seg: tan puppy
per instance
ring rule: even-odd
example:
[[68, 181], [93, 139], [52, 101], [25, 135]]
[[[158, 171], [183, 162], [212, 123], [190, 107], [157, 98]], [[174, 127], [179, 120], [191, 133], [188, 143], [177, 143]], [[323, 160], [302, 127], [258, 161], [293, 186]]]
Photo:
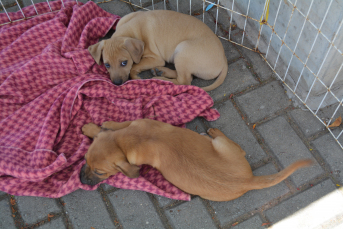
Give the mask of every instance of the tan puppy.
[[203, 198], [215, 201], [227, 201], [237, 198], [250, 190], [270, 187], [282, 181], [299, 168], [311, 165], [312, 160], [299, 160], [277, 174], [265, 176], [254, 176], [248, 162], [245, 158], [245, 153], [239, 145], [229, 139], [218, 129], [209, 129], [208, 133], [214, 139], [199, 134], [188, 129], [176, 127], [162, 122], [147, 119], [135, 120], [137, 121], [119, 123], [115, 122], [106, 122], [102, 124], [103, 129], [92, 123], [84, 125], [82, 130], [85, 135], [95, 139], [85, 155], [86, 163], [80, 173], [81, 183], [94, 185], [119, 171], [132, 178], [139, 176], [139, 165], [148, 164], [159, 170], [167, 180], [182, 190], [188, 193], [201, 196]]
[[[202, 79], [209, 80], [218, 77], [212, 85], [202, 88], [207, 91], [212, 90], [222, 84], [228, 72], [228, 66], [223, 47], [219, 39], [205, 23], [191, 16], [184, 14], [166, 10], [154, 10], [156, 11], [138, 12], [130, 13], [122, 18], [116, 27], [116, 31], [110, 39], [102, 41], [89, 47], [88, 49], [95, 60], [97, 64], [101, 64], [101, 58], [110, 75], [111, 81], [118, 86], [128, 80], [129, 76], [133, 79], [139, 79], [138, 74], [142, 71], [152, 69], [154, 74], [160, 76], [154, 78], [171, 81], [175, 84], [190, 85], [194, 75]], [[176, 70], [172, 70], [168, 68], [164, 67], [165, 62], [174, 63]]]

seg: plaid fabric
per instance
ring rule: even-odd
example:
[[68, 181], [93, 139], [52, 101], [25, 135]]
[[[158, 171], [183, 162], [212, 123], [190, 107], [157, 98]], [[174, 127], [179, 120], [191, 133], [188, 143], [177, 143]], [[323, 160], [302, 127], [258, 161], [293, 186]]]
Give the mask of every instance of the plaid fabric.
[[[79, 178], [80, 169], [85, 162], [83, 158], [92, 141], [82, 134], [81, 128], [85, 123], [93, 122], [100, 125], [104, 121], [113, 120], [119, 122], [144, 118], [154, 119], [182, 127], [197, 116], [201, 116], [213, 121], [219, 117], [219, 112], [210, 108], [213, 104], [211, 97], [203, 90], [194, 86], [177, 86], [169, 82], [157, 80], [132, 80], [119, 87], [112, 84], [104, 66], [97, 65], [87, 50], [88, 46], [97, 42], [99, 38], [105, 35], [110, 28], [114, 29], [119, 17], [106, 12], [92, 2], [83, 5], [70, 1], [64, 1], [65, 7], [58, 12], [41, 15], [31, 19], [9, 24], [0, 28], [0, 180], [0, 190], [15, 195], [39, 196], [57, 198], [79, 189], [94, 190], [99, 186], [82, 185]], [[156, 170], [144, 164], [141, 169], [139, 178], [131, 179], [120, 173], [102, 182], [120, 188], [141, 190], [171, 198], [189, 201], [190, 196], [172, 185]], [[47, 3], [37, 3], [36, 7], [39, 13], [50, 12]], [[61, 8], [61, 1], [49, 2], [54, 11]], [[32, 6], [23, 9], [26, 15], [36, 14]], [[0, 23], [7, 22], [7, 16], [3, 12], [0, 16]], [[20, 18], [21, 12], [10, 13], [11, 18]]]

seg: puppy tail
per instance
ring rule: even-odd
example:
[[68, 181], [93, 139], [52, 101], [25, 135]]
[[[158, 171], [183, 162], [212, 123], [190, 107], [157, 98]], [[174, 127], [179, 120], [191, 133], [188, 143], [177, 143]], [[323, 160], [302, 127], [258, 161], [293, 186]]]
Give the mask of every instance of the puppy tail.
[[250, 189], [250, 190], [255, 189], [261, 189], [270, 187], [275, 185], [281, 182], [297, 170], [301, 168], [311, 166], [314, 162], [310, 159], [303, 159], [305, 160], [300, 160], [290, 165], [283, 170], [278, 173], [272, 175], [260, 176], [254, 176], [252, 179], [251, 185], [248, 185], [251, 187], [246, 187]]
[[[223, 69], [213, 84], [210, 85], [205, 87], [202, 87], [202, 89], [206, 91], [210, 91], [216, 88], [221, 85], [224, 81], [227, 75], [228, 71], [228, 64], [226, 63]], [[226, 58], [225, 56], [225, 60], [226, 62]]]

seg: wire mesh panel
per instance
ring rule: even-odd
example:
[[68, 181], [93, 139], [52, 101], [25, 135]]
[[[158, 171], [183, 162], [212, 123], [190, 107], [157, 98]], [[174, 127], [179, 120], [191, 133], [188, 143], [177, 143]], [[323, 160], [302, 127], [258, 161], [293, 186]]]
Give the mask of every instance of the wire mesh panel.
[[[168, 9], [192, 15], [202, 20], [221, 38], [260, 54], [273, 71], [276, 77], [281, 80], [288, 89], [288, 94], [299, 100], [301, 105], [311, 111], [330, 132], [342, 148], [343, 131], [332, 131], [329, 126], [343, 113], [342, 103], [343, 99], [343, 57], [342, 53], [343, 39], [342, 33], [343, 11], [343, 2], [331, 0], [323, 1], [271, 0], [191, 0], [187, 1], [181, 0], [111, 0], [107, 1], [94, 1], [99, 4], [115, 1], [126, 2], [134, 10], [145, 10]], [[50, 7], [49, 0], [0, 0], [1, 13], [6, 13], [9, 21], [0, 25], [0, 26], [33, 17], [43, 13], [36, 7], [39, 2], [48, 2], [50, 13], [56, 11]], [[25, 15], [23, 7], [33, 5], [35, 10], [35, 15]], [[9, 12], [21, 11], [22, 17], [18, 18], [11, 18]], [[79, 0], [79, 2], [87, 3], [87, 0]], [[61, 0], [61, 7], [64, 7], [63, 0]]]

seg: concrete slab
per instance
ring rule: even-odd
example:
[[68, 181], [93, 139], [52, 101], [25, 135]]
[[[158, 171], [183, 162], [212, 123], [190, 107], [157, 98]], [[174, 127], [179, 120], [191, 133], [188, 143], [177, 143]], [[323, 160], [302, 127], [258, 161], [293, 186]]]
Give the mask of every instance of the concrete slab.
[[115, 192], [108, 195], [111, 202], [118, 216], [120, 222], [124, 228], [163, 228], [163, 225], [153, 205], [148, 196], [145, 192], [128, 190], [119, 190]]
[[[19, 210], [23, 219], [26, 223], [31, 224], [37, 221], [37, 220], [41, 220], [47, 217], [49, 213], [57, 213], [61, 212], [61, 210], [57, 204], [55, 199], [46, 198], [40, 197], [20, 196], [16, 196], [15, 198], [18, 205]], [[32, 209], [36, 209], [33, 212]]]
[[36, 228], [38, 229], [52, 229], [50, 228], [59, 229], [65, 229], [67, 228], [64, 223], [62, 217], [59, 218], [54, 220], [52, 220], [49, 222], [39, 227]]
[[121, 1], [112, 1], [110, 2], [98, 4], [101, 8], [108, 12], [122, 17], [132, 12], [128, 4], [125, 3]]
[[[237, 199], [231, 201], [223, 202], [215, 202], [211, 201], [210, 204], [214, 208], [216, 215], [222, 226], [230, 222], [239, 216], [249, 212], [258, 208], [267, 203], [289, 192], [289, 190], [283, 182], [275, 186], [265, 189], [257, 190], [253, 190], [248, 192], [242, 196]], [[277, 172], [273, 164], [268, 164], [254, 171], [253, 170], [254, 175], [259, 176], [272, 174]]]
[[14, 229], [16, 228], [11, 212], [11, 208], [10, 204], [7, 199], [0, 201], [0, 228], [9, 229]]
[[229, 100], [224, 103], [215, 106], [222, 116], [217, 120], [209, 123], [211, 127], [217, 128], [221, 130], [227, 137], [239, 144], [246, 153], [246, 157], [249, 163], [256, 163], [262, 159], [266, 156], [256, 139], [250, 131], [241, 117], [230, 101]]
[[228, 73], [224, 83], [217, 88], [209, 92], [210, 96], [212, 97], [214, 101], [218, 101], [222, 99], [227, 98], [233, 93], [238, 93], [236, 92], [242, 91], [247, 88], [254, 85], [257, 85], [259, 82], [255, 80], [255, 79], [247, 67], [246, 62], [245, 64], [244, 60], [240, 60], [236, 62], [229, 65]]
[[[304, 159], [308, 158], [314, 161], [316, 160], [314, 158], [308, 149], [289, 124], [283, 117], [278, 117], [257, 127], [257, 129], [261, 134], [265, 141], [265, 142], [270, 148], [281, 164], [283, 168], [300, 159]], [[316, 177], [324, 172], [320, 166], [316, 161], [315, 163], [313, 166], [299, 170], [294, 173], [290, 176], [295, 185], [299, 186], [307, 182]]]
[[[340, 181], [342, 185], [343, 183], [343, 151], [333, 138], [330, 133], [327, 134], [313, 141], [312, 142], [315, 148], [316, 148], [323, 158], [329, 165], [331, 169], [332, 174], [338, 178]], [[338, 131], [335, 131], [334, 134], [338, 134]]]
[[187, 14], [190, 14], [191, 11], [192, 15], [194, 12], [198, 12], [201, 10], [202, 12], [203, 5], [203, 1], [201, 0], [192, 0], [190, 5], [190, 1], [178, 0], [169, 0], [168, 3], [170, 7], [172, 10]]
[[[87, 191], [79, 189], [79, 190], [67, 195], [62, 198], [65, 203], [66, 212], [74, 228], [88, 228], [92, 227], [97, 228], [114, 228], [114, 222], [112, 221], [100, 194], [99, 192], [95, 191]], [[92, 220], [86, 220], [90, 218]]]
[[[305, 228], [325, 228], [319, 225], [325, 224], [336, 216], [343, 215], [343, 196], [336, 188], [334, 184], [330, 180], [326, 180], [321, 183], [285, 201], [266, 212], [266, 216], [274, 225], [270, 228], [277, 229], [292, 228], [296, 229]], [[332, 228], [329, 225], [327, 228]]]
[[257, 89], [241, 96], [237, 97], [237, 102], [240, 106], [243, 111], [248, 115], [249, 119], [252, 123], [256, 122], [268, 116], [272, 115], [276, 112], [286, 108], [291, 105], [291, 101], [288, 98], [283, 88], [276, 80], [264, 86]]
[[173, 203], [174, 202], [176, 201], [174, 199], [170, 199], [162, 196], [156, 195], [154, 195], [158, 202], [160, 207], [164, 207]]
[[185, 229], [198, 228], [208, 229], [213, 228], [217, 228], [211, 219], [211, 218], [205, 207], [201, 202], [200, 198], [196, 198], [189, 202], [186, 202], [170, 210], [166, 210], [166, 214], [175, 228]]
[[263, 223], [259, 216], [255, 216], [251, 218], [238, 224], [239, 225], [234, 226], [234, 229], [246, 229], [250, 228], [257, 229], [262, 229], [266, 227], [262, 226]]
[[309, 137], [315, 134], [320, 131], [325, 130], [325, 126], [309, 111], [304, 110], [300, 109], [296, 109], [290, 112], [290, 113], [293, 118], [297, 124], [298, 126], [306, 137]]
[[199, 133], [206, 133], [207, 130], [205, 129], [204, 125], [201, 121], [200, 118], [197, 118], [192, 121], [186, 124], [186, 128], [191, 129], [191, 130], [196, 132]]

